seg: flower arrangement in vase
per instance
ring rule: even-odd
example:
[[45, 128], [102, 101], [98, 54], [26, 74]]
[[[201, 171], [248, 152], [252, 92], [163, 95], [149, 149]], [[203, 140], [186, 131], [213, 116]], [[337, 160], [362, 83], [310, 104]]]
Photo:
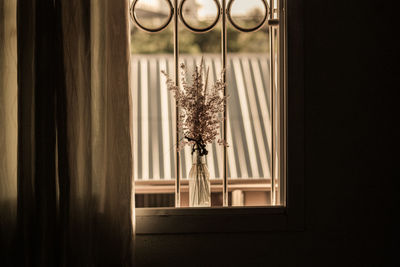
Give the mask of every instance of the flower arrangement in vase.
[[[220, 124], [224, 119], [222, 115], [226, 107], [227, 97], [223, 95], [226, 84], [222, 80], [225, 70], [222, 71], [221, 76], [212, 86], [208, 87], [208, 80], [209, 68], [205, 69], [204, 62], [202, 58], [200, 65], [196, 66], [191, 76], [192, 78], [191, 83], [187, 79], [188, 72], [184, 63], [180, 64], [181, 74], [181, 87], [175, 84], [165, 71], [161, 71], [167, 78], [167, 87], [174, 95], [179, 111], [177, 126], [178, 130], [183, 136], [179, 141], [178, 150], [187, 145], [191, 146], [192, 150], [193, 165], [189, 173], [189, 203], [191, 207], [206, 206], [211, 206], [211, 197], [209, 175], [205, 157], [208, 153], [206, 146], [212, 143], [217, 137]], [[220, 145], [226, 145], [226, 140], [217, 139]]]

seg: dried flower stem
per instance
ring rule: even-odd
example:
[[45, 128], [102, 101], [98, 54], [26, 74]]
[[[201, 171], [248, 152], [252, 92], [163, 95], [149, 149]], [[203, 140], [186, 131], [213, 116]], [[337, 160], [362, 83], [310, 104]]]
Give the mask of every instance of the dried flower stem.
[[[207, 68], [203, 84], [203, 76], [204, 62], [202, 57], [200, 66], [196, 66], [192, 76], [192, 82], [190, 85], [186, 78], [187, 69], [184, 63], [180, 63], [181, 72], [182, 76], [181, 81], [182, 87], [176, 86], [174, 82], [165, 71], [161, 71], [167, 77], [167, 88], [173, 93], [180, 111], [177, 123], [177, 127], [179, 131], [183, 132], [185, 140], [179, 142], [179, 150], [185, 145], [192, 145], [192, 153], [197, 150], [200, 155], [208, 155], [206, 145], [213, 142], [218, 134], [219, 127], [224, 118], [220, 118], [219, 114], [223, 114], [226, 104], [227, 97], [222, 95], [226, 84], [222, 82], [222, 76], [226, 70], [222, 70], [221, 77], [214, 83], [211, 88], [208, 88], [208, 78], [209, 68]], [[226, 145], [226, 140], [218, 140], [218, 144], [222, 145]]]

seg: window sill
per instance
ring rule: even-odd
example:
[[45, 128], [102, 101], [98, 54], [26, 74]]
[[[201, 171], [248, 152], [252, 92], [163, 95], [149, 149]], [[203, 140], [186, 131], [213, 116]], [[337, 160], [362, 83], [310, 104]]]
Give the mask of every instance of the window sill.
[[287, 208], [282, 206], [271, 206], [269, 207], [227, 207], [205, 208], [144, 208], [136, 209], [136, 234], [140, 235], [147, 234], [170, 234], [193, 233], [216, 233], [239, 232], [257, 232], [294, 230], [293, 225], [289, 222], [288, 217]]

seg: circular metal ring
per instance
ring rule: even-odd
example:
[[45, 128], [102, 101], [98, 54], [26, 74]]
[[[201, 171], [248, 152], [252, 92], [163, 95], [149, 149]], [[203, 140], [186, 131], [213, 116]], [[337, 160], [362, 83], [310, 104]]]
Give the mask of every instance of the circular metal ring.
[[218, 22], [220, 18], [221, 12], [221, 8], [220, 4], [218, 0], [214, 0], [215, 5], [216, 3], [218, 13], [215, 19], [212, 23], [212, 24], [204, 28], [196, 28], [189, 25], [184, 18], [183, 13], [183, 6], [186, 0], [182, 0], [179, 6], [179, 16], [182, 22], [187, 28], [193, 32], [198, 33], [205, 33], [211, 30]]
[[232, 5], [235, 0], [230, 0], [227, 7], [227, 12], [226, 12], [228, 19], [233, 26], [238, 30], [244, 32], [251, 32], [256, 31], [262, 27], [265, 23], [267, 19], [269, 11], [269, 9], [268, 4], [266, 0], [262, 0], [260, 1], [264, 4], [265, 10], [265, 14], [260, 24], [254, 27], [250, 28], [244, 28], [235, 23], [231, 16], [231, 11]]
[[154, 28], [148, 28], [142, 25], [139, 21], [134, 11], [136, 4], [141, 0], [135, 0], [132, 4], [130, 10], [130, 16], [134, 23], [141, 29], [147, 32], [149, 32], [153, 33], [158, 32], [166, 28], [172, 19], [174, 13], [174, 9], [170, 0], [165, 0], [168, 4], [170, 8], [170, 12], [166, 22], [162, 25], [160, 27]]

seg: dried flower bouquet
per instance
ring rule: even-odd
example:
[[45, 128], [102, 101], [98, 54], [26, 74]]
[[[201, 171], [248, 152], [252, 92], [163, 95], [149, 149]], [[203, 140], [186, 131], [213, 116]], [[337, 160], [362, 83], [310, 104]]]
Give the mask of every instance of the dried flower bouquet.
[[[200, 156], [207, 155], [206, 145], [213, 142], [218, 134], [218, 130], [223, 119], [223, 114], [226, 104], [227, 97], [223, 94], [226, 85], [222, 81], [223, 70], [221, 74], [221, 78], [214, 83], [211, 88], [207, 87], [209, 68], [205, 71], [205, 77], [203, 80], [204, 62], [202, 58], [200, 65], [195, 67], [192, 77], [192, 83], [189, 83], [186, 78], [187, 74], [187, 69], [185, 64], [181, 63], [181, 79], [182, 87], [176, 86], [174, 82], [165, 71], [161, 71], [167, 77], [167, 88], [174, 93], [174, 96], [180, 111], [177, 126], [179, 131], [184, 134], [179, 143], [178, 149], [180, 149], [185, 145], [192, 145], [192, 155], [196, 150]], [[225, 140], [218, 139], [218, 144], [226, 145]]]

